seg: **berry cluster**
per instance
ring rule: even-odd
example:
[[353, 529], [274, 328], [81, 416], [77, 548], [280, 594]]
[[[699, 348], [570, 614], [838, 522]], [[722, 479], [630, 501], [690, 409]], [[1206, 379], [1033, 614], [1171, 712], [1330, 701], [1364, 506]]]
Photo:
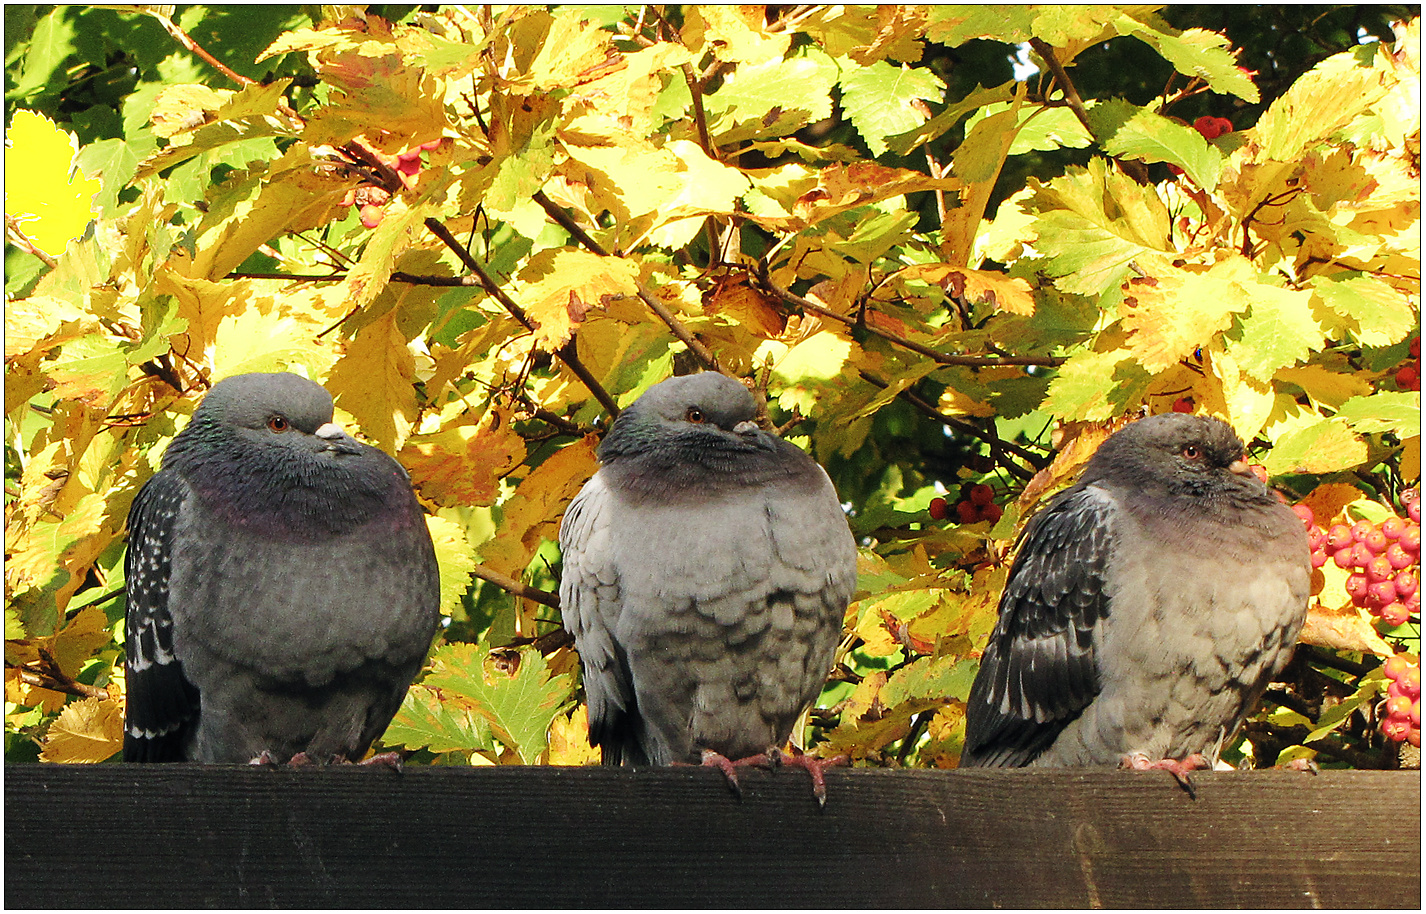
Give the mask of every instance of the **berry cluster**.
[[[384, 215], [384, 207], [390, 199], [390, 193], [384, 188], [368, 184], [364, 184], [347, 192], [340, 204], [344, 206], [359, 206], [361, 224], [369, 230], [379, 225]], [[408, 189], [413, 188], [422, 164], [421, 155], [440, 146], [442, 140], [434, 140], [399, 153], [395, 157], [380, 156], [397, 174]]]
[[1366, 608], [1384, 624], [1392, 628], [1420, 618], [1419, 570], [1421, 533], [1419, 491], [1410, 489], [1401, 496], [1407, 517], [1390, 516], [1378, 525], [1364, 520], [1351, 525], [1335, 524], [1327, 530], [1316, 524], [1311, 509], [1304, 505], [1293, 506], [1307, 527], [1314, 569], [1322, 567], [1330, 557], [1337, 567], [1348, 572], [1345, 588], [1355, 606]]
[[1225, 118], [1209, 116], [1201, 116], [1194, 121], [1193, 126], [1206, 140], [1212, 140], [1234, 131], [1234, 127], [1231, 121]]
[[1409, 353], [1410, 359], [1399, 366], [1395, 373], [1394, 378], [1398, 388], [1402, 390], [1419, 391], [1421, 378], [1420, 371], [1420, 336], [1411, 339], [1409, 346]]
[[[983, 521], [997, 522], [1003, 514], [1003, 509], [993, 501], [995, 491], [987, 484], [967, 484], [962, 487], [959, 501], [955, 504], [954, 511], [958, 521], [965, 524]], [[932, 518], [938, 520], [946, 519], [950, 513], [946, 499], [937, 496], [930, 502], [929, 511]]]
[[1384, 664], [1383, 671], [1390, 684], [1387, 689], [1387, 697], [1382, 706], [1380, 729], [1387, 739], [1397, 742], [1408, 741], [1415, 747], [1420, 747], [1420, 661], [1413, 662], [1407, 654], [1396, 654]]

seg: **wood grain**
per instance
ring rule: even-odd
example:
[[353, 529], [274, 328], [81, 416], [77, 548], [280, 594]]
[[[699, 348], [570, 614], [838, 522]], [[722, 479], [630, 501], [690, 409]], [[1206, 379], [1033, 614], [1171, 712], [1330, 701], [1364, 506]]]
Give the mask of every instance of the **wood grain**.
[[832, 771], [826, 810], [818, 810], [804, 771], [745, 772], [741, 802], [714, 770], [567, 768], [254, 769], [246, 767], [6, 765], [5, 774], [6, 907], [350, 907], [373, 908], [572, 907], [1277, 907], [1420, 908], [1420, 777], [1418, 772], [1214, 772], [1198, 774], [1194, 800], [1162, 772], [1068, 771]]

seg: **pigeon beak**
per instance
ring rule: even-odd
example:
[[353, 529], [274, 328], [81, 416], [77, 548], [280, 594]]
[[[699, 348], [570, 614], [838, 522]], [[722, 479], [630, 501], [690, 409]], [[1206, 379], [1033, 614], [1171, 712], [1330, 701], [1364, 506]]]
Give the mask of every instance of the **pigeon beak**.
[[744, 435], [749, 435], [757, 433], [760, 429], [758, 425], [752, 420], [745, 420], [736, 424], [732, 430], [735, 434]]
[[350, 436], [336, 423], [329, 422], [319, 427], [313, 434], [326, 443], [326, 449], [340, 453], [355, 453], [359, 450], [357, 441]]
[[1235, 474], [1245, 476], [1254, 476], [1254, 475], [1247, 461], [1241, 458], [1234, 461], [1228, 466], [1228, 470]]

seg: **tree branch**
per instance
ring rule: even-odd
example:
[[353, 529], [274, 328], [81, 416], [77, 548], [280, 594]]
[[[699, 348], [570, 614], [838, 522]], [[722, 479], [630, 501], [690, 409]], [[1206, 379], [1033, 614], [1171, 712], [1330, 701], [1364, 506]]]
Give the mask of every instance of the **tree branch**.
[[29, 686], [38, 687], [57, 692], [89, 698], [107, 699], [111, 696], [108, 690], [100, 687], [91, 686], [76, 680], [63, 671], [51, 653], [43, 647], [38, 647], [39, 660], [33, 663], [20, 665], [18, 669], [18, 679]]
[[20, 249], [40, 259], [48, 268], [53, 269], [57, 266], [57, 259], [36, 246], [32, 240], [22, 231], [18, 219], [6, 213], [6, 230], [10, 242]]
[[855, 318], [840, 314], [776, 285], [767, 273], [765, 265], [760, 265], [759, 278], [768, 290], [786, 302], [799, 308], [839, 322], [850, 327], [859, 327], [874, 335], [945, 365], [969, 367], [988, 367], [1031, 366], [1056, 367], [1066, 360], [1060, 357], [1004, 356], [995, 357], [950, 355], [938, 351], [866, 323], [858, 322]]
[[557, 609], [561, 606], [558, 594], [545, 591], [535, 588], [481, 565], [476, 565], [472, 572], [475, 577], [492, 584], [520, 598], [531, 600]]
[[[514, 319], [527, 329], [534, 331], [538, 326], [514, 300], [504, 291], [460, 242], [435, 217], [429, 217], [425, 219], [425, 226], [453, 251], [462, 262], [479, 280], [484, 289], [503, 306]], [[572, 335], [570, 340], [554, 352], [586, 387], [612, 418], [618, 415], [619, 406], [578, 357], [575, 340]]]
[[[1094, 133], [1089, 121], [1087, 108], [1064, 67], [1058, 60], [1052, 47], [1039, 38], [1031, 37], [1028, 42], [1033, 50], [1042, 58], [1050, 69], [1055, 82], [1063, 93], [1070, 108], [1092, 137]], [[1146, 183], [1148, 178], [1147, 167], [1141, 162], [1130, 160], [1118, 159], [1125, 172], [1141, 183]]]
[[[722, 372], [722, 368], [714, 355], [655, 297], [640, 283], [635, 282], [638, 296], [669, 328], [706, 369]], [[574, 220], [540, 190], [535, 192], [533, 198], [551, 218], [588, 250], [600, 256], [612, 256], [600, 245]]]

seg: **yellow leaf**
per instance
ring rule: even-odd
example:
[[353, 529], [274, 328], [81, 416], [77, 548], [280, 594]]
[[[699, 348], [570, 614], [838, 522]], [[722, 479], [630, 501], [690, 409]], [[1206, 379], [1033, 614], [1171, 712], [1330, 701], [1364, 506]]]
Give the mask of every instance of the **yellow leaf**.
[[571, 715], [557, 715], [550, 726], [548, 764], [566, 766], [583, 766], [600, 764], [601, 751], [589, 743], [587, 705], [579, 704]]
[[1192, 266], [1177, 268], [1164, 258], [1146, 255], [1138, 260], [1143, 275], [1131, 277], [1125, 287], [1122, 312], [1125, 329], [1129, 332], [1125, 345], [1149, 372], [1163, 371], [1230, 326], [1234, 315], [1246, 311], [1252, 304], [1245, 286], [1254, 282], [1251, 262], [1237, 255], [1227, 255], [1206, 269]]
[[783, 59], [791, 45], [792, 30], [768, 31], [763, 6], [699, 5], [686, 8], [684, 25], [681, 31], [682, 42], [697, 54], [710, 49], [718, 60], [741, 64], [756, 64]]
[[453, 427], [434, 434], [412, 436], [396, 456], [411, 473], [413, 483], [423, 496], [442, 506], [487, 506], [495, 502], [503, 475], [523, 460], [526, 453], [525, 443], [513, 429], [510, 408], [488, 410], [478, 424]]
[[1294, 82], [1290, 88], [1272, 104], [1248, 133], [1261, 147], [1256, 159], [1290, 163], [1299, 158], [1309, 147], [1339, 130], [1384, 97], [1388, 91], [1386, 75], [1381, 69], [1361, 66], [1354, 52], [1347, 51], [1326, 59]]
[[333, 366], [328, 379], [328, 388], [333, 394], [337, 404], [356, 418], [363, 431], [390, 453], [403, 444], [415, 419], [414, 359], [396, 322], [397, 310], [393, 310], [360, 330]]
[[502, 505], [499, 535], [481, 548], [482, 563], [495, 571], [519, 578], [543, 540], [556, 538], [558, 521], [567, 505], [598, 467], [595, 451], [599, 438], [591, 434], [577, 442], [565, 446], [545, 460], [519, 483], [514, 495]]
[[233, 97], [234, 91], [213, 89], [203, 85], [183, 84], [164, 87], [159, 93], [149, 117], [156, 135], [167, 138], [195, 129], [207, 121], [209, 112], [217, 111]]
[[507, 71], [501, 75], [510, 92], [522, 96], [569, 88], [590, 82], [624, 65], [620, 55], [614, 54], [610, 45], [613, 34], [582, 18], [578, 8], [566, 8], [553, 15], [543, 12], [528, 13], [519, 18], [510, 33]]
[[325, 374], [337, 356], [326, 340], [316, 338], [321, 328], [282, 313], [273, 306], [261, 311], [250, 299], [226, 313], [220, 313], [209, 294], [216, 295], [218, 304], [232, 301], [221, 291], [222, 283], [215, 284], [185, 280], [187, 291], [179, 293], [180, 286], [173, 287], [183, 309], [201, 321], [203, 326], [194, 329], [199, 340], [217, 318], [207, 350], [192, 353], [189, 358], [209, 362], [213, 368], [209, 379], [216, 381], [233, 375], [256, 371], [292, 370], [300, 365], [308, 377], [317, 378]]
[[123, 748], [123, 711], [116, 699], [86, 698], [66, 705], [48, 730], [40, 757], [42, 761], [50, 763], [95, 763], [105, 761]]
[[1030, 285], [1024, 278], [1010, 276], [998, 271], [977, 270], [943, 264], [909, 266], [896, 275], [901, 277], [922, 279], [939, 285], [949, 293], [973, 303], [991, 302], [1001, 311], [1024, 316], [1032, 316], [1036, 310]]
[[632, 261], [617, 257], [606, 257], [571, 249], [559, 249], [541, 253], [533, 257], [521, 272], [516, 298], [525, 305], [528, 315], [539, 324], [535, 336], [539, 345], [548, 351], [554, 351], [567, 342], [589, 308], [602, 305], [611, 296], [634, 296], [637, 292], [637, 265]]
[[476, 563], [473, 550], [461, 525], [448, 518], [427, 514], [425, 519], [434, 545], [439, 571], [442, 613], [449, 616], [469, 588], [471, 575]]
[[69, 240], [82, 235], [92, 217], [91, 200], [101, 187], [101, 181], [86, 178], [74, 172], [73, 161], [78, 149], [75, 139], [44, 116], [27, 110], [17, 110], [6, 134], [5, 179], [5, 212], [19, 222], [21, 230], [41, 249], [54, 256], [61, 254]]

